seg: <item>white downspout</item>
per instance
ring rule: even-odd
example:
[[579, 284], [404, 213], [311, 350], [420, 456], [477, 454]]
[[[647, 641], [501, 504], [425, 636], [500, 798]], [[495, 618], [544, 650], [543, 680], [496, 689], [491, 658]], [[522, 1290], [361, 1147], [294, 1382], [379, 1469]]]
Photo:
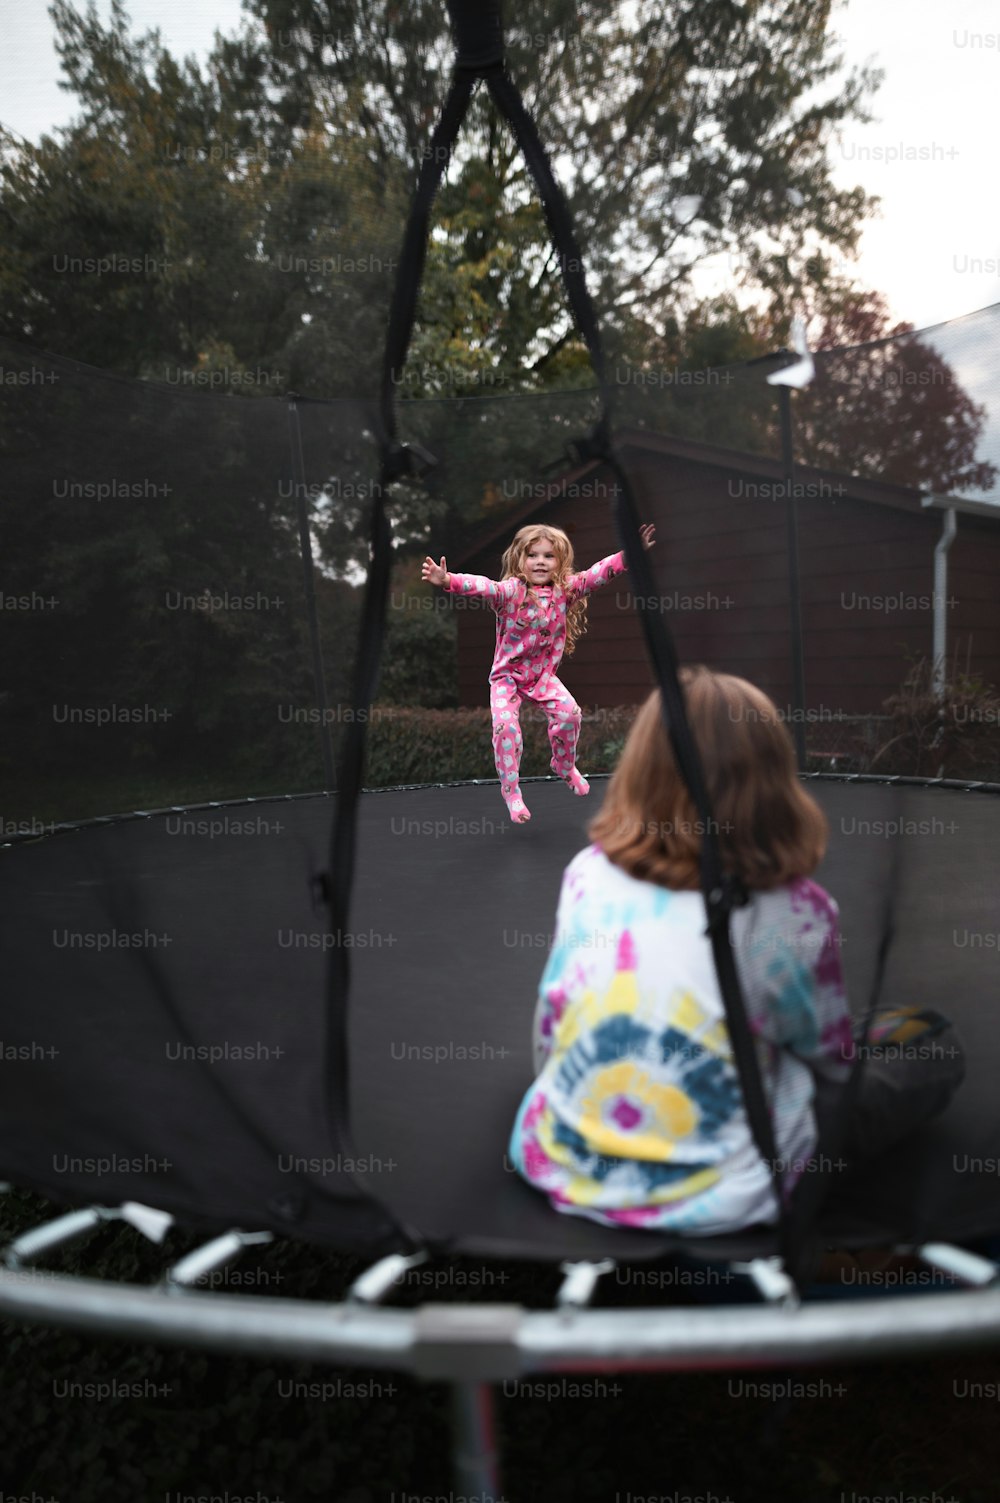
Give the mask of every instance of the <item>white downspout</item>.
[[933, 637], [933, 685], [935, 696], [941, 698], [945, 688], [947, 641], [947, 605], [948, 553], [957, 530], [955, 509], [949, 506], [945, 513], [945, 522], [941, 537], [935, 547], [934, 560]]

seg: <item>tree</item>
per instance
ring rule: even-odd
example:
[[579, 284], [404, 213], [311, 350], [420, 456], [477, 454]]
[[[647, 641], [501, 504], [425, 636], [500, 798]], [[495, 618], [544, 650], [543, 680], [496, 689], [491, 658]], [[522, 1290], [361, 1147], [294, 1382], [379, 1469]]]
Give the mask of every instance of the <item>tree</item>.
[[[509, 59], [567, 189], [601, 305], [619, 342], [627, 348], [640, 327], [657, 325], [690, 299], [690, 271], [706, 256], [728, 251], [741, 277], [783, 307], [820, 272], [823, 247], [850, 254], [873, 201], [860, 189], [835, 189], [827, 153], [833, 133], [843, 121], [861, 117], [880, 76], [866, 69], [840, 78], [841, 61], [827, 29], [831, 5], [804, 0], [640, 0], [628, 6], [597, 0], [528, 0], [505, 14]], [[468, 349], [482, 341], [496, 369], [527, 358], [532, 375], [544, 381], [549, 366], [565, 381], [564, 353], [574, 339], [533, 186], [510, 134], [480, 90], [465, 130], [457, 169], [438, 201], [439, 244], [428, 268], [430, 320]], [[389, 0], [247, 0], [268, 37], [265, 71], [283, 122], [302, 125], [318, 107], [335, 131], [362, 132], [382, 171], [402, 161], [412, 181], [444, 88], [451, 53], [441, 5]], [[461, 303], [445, 310], [434, 286], [435, 261], [451, 274], [457, 260], [470, 270]]]
[[[962, 387], [961, 375], [933, 345], [933, 334], [919, 335], [910, 323], [893, 323], [883, 294], [863, 290], [836, 279], [813, 295], [806, 337], [815, 357], [815, 379], [793, 398], [796, 462], [925, 490], [961, 493], [990, 490], [998, 480], [996, 467], [975, 457], [988, 415]], [[781, 453], [776, 390], [764, 383], [763, 372], [753, 381], [741, 366], [790, 345], [790, 321], [786, 315], [740, 307], [731, 296], [699, 304], [647, 345], [644, 365], [628, 371], [635, 379], [619, 400], [620, 420], [657, 431], [776, 457]], [[665, 385], [647, 384], [648, 371], [666, 373]]]
[[352, 395], [377, 383], [366, 354], [381, 341], [401, 209], [385, 191], [375, 203], [365, 154], [345, 136], [337, 148], [318, 122], [277, 146], [271, 105], [253, 79], [260, 66], [239, 42], [221, 42], [204, 73], [191, 61], [178, 66], [154, 33], [134, 39], [119, 0], [105, 29], [91, 4], [85, 15], [59, 0], [52, 8], [66, 80], [83, 105], [72, 125], [34, 146], [3, 137], [0, 188], [6, 255], [0, 277], [0, 329], [13, 337], [129, 375], [250, 395], [297, 391]]
[[[173, 60], [155, 33], [134, 37], [120, 0], [107, 21], [60, 0], [52, 7], [66, 82], [81, 104], [73, 124], [34, 146], [0, 138], [0, 204], [6, 253], [0, 272], [0, 332], [141, 381], [149, 396], [168, 384], [172, 449], [185, 446], [185, 396], [279, 397], [291, 390], [330, 402], [302, 403], [311, 516], [330, 590], [320, 592], [333, 620], [346, 622], [367, 557], [366, 527], [377, 460], [370, 421], [389, 301], [409, 198], [452, 63], [441, 0], [247, 0], [245, 26], [217, 43], [205, 66]], [[877, 75], [841, 73], [827, 29], [830, 5], [812, 0], [529, 1], [507, 11], [510, 62], [567, 191], [613, 361], [694, 370], [741, 359], [785, 336], [790, 298], [809, 293], [822, 309], [830, 303], [829, 256], [850, 253], [872, 199], [831, 184], [829, 142], [841, 122], [862, 116]], [[574, 330], [539, 199], [511, 134], [480, 87], [439, 197], [410, 358], [399, 393], [400, 426], [441, 458], [425, 482], [395, 488], [391, 506], [401, 561], [433, 544], [454, 553], [488, 513], [496, 523], [523, 503], [517, 490], [594, 418], [590, 360]], [[203, 728], [229, 703], [226, 675], [237, 664], [268, 684], [269, 665], [298, 662], [302, 628], [270, 617], [259, 632], [229, 618], [177, 620], [163, 633], [142, 606], [174, 580], [186, 590], [224, 584], [188, 545], [198, 529], [239, 580], [289, 592], [296, 551], [295, 505], [274, 490], [288, 413], [265, 402], [257, 417], [205, 405], [203, 435], [164, 515], [136, 511], [109, 533], [100, 508], [78, 510], [70, 530], [41, 496], [17, 558], [27, 579], [39, 560], [72, 581], [79, 609], [106, 609], [102, 640], [115, 650], [122, 684], [140, 688], [149, 673], [173, 683]], [[678, 388], [631, 399], [635, 419], [746, 448], [768, 432], [764, 388], [741, 405], [713, 393], [714, 406]], [[927, 405], [926, 449], [945, 452], [920, 474], [972, 474], [978, 412], [954, 389]], [[724, 252], [764, 308], [743, 314], [732, 299], [698, 305], [690, 276], [702, 258]], [[828, 428], [800, 401], [803, 443], [821, 458], [849, 452], [850, 421]], [[85, 431], [85, 396], [53, 400], [35, 435]], [[199, 683], [185, 687], [170, 654], [183, 639], [202, 666]], [[149, 635], [119, 642], [114, 604], [124, 600]], [[350, 669], [345, 629], [327, 666], [339, 686]], [[878, 458], [877, 434], [855, 445], [859, 463]], [[131, 422], [129, 443], [154, 442], [148, 422]], [[257, 438], [274, 435], [268, 469], [257, 462]], [[109, 445], [118, 431], [111, 408], [99, 427]], [[421, 626], [430, 647], [443, 634], [435, 617]], [[531, 392], [531, 402], [500, 404], [492, 396]], [[896, 392], [885, 414], [908, 420]], [[219, 494], [195, 472], [210, 464]]]
[[976, 450], [986, 422], [986, 409], [974, 403], [961, 386], [959, 375], [925, 337], [918, 336], [911, 323], [892, 323], [882, 294], [843, 287], [816, 322], [813, 336], [817, 357], [817, 380], [801, 394], [797, 407], [798, 450], [804, 462], [945, 494], [992, 489], [998, 477], [995, 465], [976, 460]]

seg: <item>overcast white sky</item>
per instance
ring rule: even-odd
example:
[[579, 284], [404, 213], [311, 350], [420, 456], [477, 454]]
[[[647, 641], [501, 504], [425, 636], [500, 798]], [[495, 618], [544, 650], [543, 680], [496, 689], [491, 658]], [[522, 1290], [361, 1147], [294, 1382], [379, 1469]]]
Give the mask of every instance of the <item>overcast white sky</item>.
[[[1000, 6], [993, 0], [846, 0], [836, 12], [834, 26], [850, 64], [874, 59], [887, 73], [874, 105], [879, 120], [865, 127], [853, 126], [831, 153], [837, 181], [848, 187], [857, 183], [882, 197], [881, 217], [866, 226], [855, 274], [863, 285], [886, 292], [894, 315], [922, 328], [1000, 301], [1000, 218], [996, 206], [997, 97], [1000, 92]], [[0, 120], [32, 140], [71, 118], [76, 101], [56, 86], [59, 72], [46, 0], [3, 0], [3, 48], [0, 57]], [[177, 55], [205, 53], [217, 28], [226, 34], [238, 26], [241, 0], [131, 0], [128, 9], [136, 32], [158, 27], [168, 48]], [[109, 14], [109, 0], [97, 0], [100, 14]]]

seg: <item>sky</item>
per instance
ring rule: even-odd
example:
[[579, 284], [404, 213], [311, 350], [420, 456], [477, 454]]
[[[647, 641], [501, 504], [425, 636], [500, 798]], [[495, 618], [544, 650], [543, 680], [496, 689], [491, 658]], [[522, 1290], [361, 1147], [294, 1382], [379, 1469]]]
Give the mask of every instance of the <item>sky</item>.
[[[880, 217], [865, 224], [859, 257], [849, 268], [862, 285], [886, 293], [893, 315], [922, 329], [1000, 301], [1000, 227], [995, 188], [996, 99], [1000, 89], [1000, 9], [995, 0], [847, 0], [835, 9], [832, 28], [841, 40], [848, 65], [871, 61], [885, 69], [885, 80], [872, 105], [876, 121], [847, 128], [830, 152], [835, 181], [846, 188], [858, 183], [882, 199]], [[59, 67], [46, 0], [4, 0], [4, 45], [0, 58], [0, 121], [32, 140], [72, 118], [76, 101], [57, 86]], [[241, 0], [131, 0], [127, 7], [135, 32], [159, 27], [166, 46], [176, 55], [205, 55], [217, 29], [227, 34], [239, 26]], [[110, 0], [96, 0], [100, 15], [108, 16]]]

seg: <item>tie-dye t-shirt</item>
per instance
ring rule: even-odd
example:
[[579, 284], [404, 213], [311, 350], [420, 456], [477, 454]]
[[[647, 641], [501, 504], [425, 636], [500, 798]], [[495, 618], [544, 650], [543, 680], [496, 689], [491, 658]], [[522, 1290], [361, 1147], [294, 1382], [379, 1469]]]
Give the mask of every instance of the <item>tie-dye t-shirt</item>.
[[[608, 1223], [711, 1234], [777, 1219], [771, 1177], [753, 1142], [731, 1053], [700, 892], [677, 892], [630, 876], [593, 845], [574, 858], [564, 874], [553, 944], [541, 984], [535, 1022], [535, 1082], [526, 1094], [511, 1137], [510, 1155], [519, 1172], [560, 1210]], [[813, 1073], [843, 1081], [850, 1069], [851, 1031], [840, 962], [837, 904], [810, 879], [800, 879], [772, 892], [758, 893], [731, 917], [731, 937], [767, 1091], [787, 1188], [795, 1182], [814, 1150]]]

